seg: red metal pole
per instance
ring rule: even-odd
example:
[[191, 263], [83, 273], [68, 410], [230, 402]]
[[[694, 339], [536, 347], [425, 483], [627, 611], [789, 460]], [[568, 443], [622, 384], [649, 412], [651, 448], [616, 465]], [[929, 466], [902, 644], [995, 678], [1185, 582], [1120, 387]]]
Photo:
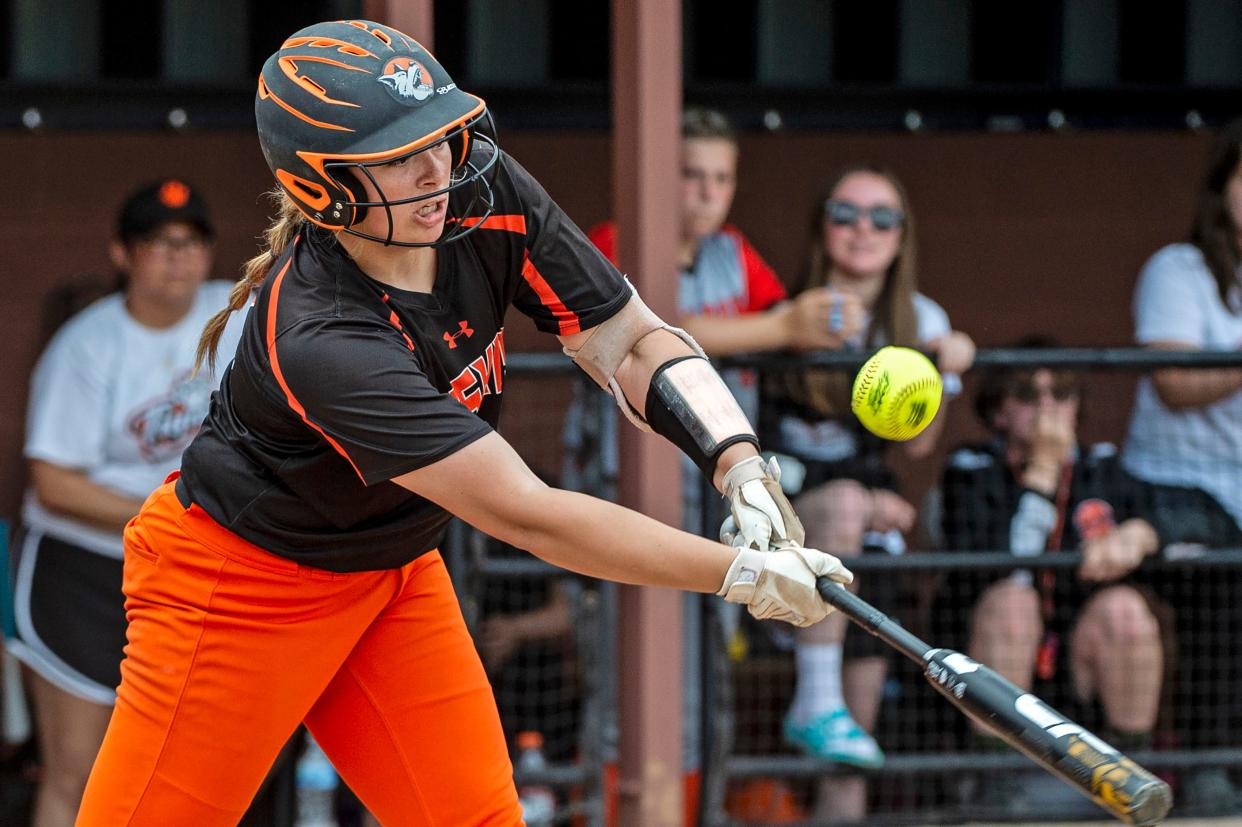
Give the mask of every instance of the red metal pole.
[[[666, 320], [676, 320], [676, 247], [679, 234], [678, 184], [680, 164], [681, 58], [681, 3], [667, 0], [614, 0], [612, 7], [613, 178], [619, 261], [650, 307]], [[620, 750], [620, 824], [682, 825], [682, 596], [674, 590], [622, 587], [618, 647]], [[680, 459], [669, 443], [624, 425], [620, 429], [620, 490], [623, 503], [672, 525], [681, 525]]]
[[[363, 0], [363, 14], [364, 18], [390, 26], [411, 36], [428, 50], [434, 52], [434, 31], [433, 0]], [[447, 67], [450, 73], [454, 71], [463, 71], [465, 67]]]

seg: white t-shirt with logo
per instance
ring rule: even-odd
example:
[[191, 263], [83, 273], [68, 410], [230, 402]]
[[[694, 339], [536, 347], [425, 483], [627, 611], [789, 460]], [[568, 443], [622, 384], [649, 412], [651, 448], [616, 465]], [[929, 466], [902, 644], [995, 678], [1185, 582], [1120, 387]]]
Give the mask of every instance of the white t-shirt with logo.
[[[1171, 411], [1161, 402], [1149, 377], [1140, 380], [1123, 455], [1123, 466], [1135, 476], [1152, 482], [1200, 488], [1212, 495], [1242, 525], [1242, 397], [1242, 390], [1207, 406]], [[1204, 350], [1242, 350], [1242, 287], [1235, 285], [1230, 295], [1231, 309], [1222, 303], [1216, 283], [1196, 246], [1186, 243], [1164, 246], [1142, 267], [1133, 303], [1137, 341], [1142, 345], [1156, 341], [1179, 341]]]
[[[26, 458], [84, 471], [91, 481], [128, 497], [144, 498], [163, 482], [168, 473], [179, 467], [181, 455], [200, 427], [219, 377], [204, 370], [191, 378], [198, 340], [208, 319], [227, 305], [231, 284], [210, 280], [200, 288], [189, 313], [171, 328], [149, 329], [130, 317], [120, 292], [102, 298], [72, 318], [58, 331], [41, 356], [33, 374], [27, 417]], [[22, 509], [24, 524], [80, 546], [118, 558], [122, 555], [121, 533], [91, 526], [60, 514], [50, 513], [28, 490]], [[233, 359], [245, 312], [234, 313], [219, 343], [218, 372]]]

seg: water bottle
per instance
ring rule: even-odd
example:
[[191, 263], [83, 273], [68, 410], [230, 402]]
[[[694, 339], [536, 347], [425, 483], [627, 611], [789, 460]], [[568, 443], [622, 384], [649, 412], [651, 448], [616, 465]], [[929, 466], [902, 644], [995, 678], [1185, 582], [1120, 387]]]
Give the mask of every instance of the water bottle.
[[335, 794], [340, 782], [337, 774], [329, 759], [311, 735], [307, 732], [305, 748], [296, 766], [296, 794], [297, 814], [295, 822], [296, 827], [338, 827], [335, 815]]
[[[556, 800], [553, 791], [547, 786], [528, 784], [518, 790], [523, 819], [528, 827], [549, 827], [553, 825], [556, 809]], [[542, 750], [543, 746], [543, 735], [536, 731], [523, 731], [518, 734], [516, 740], [518, 751], [515, 763], [516, 770], [520, 773], [538, 772], [547, 768], [547, 762]]]

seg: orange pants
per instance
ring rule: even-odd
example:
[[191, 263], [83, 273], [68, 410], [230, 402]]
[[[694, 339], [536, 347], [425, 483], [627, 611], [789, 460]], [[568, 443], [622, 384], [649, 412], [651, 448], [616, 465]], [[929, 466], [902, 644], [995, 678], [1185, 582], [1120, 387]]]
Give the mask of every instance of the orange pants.
[[115, 709], [76, 822], [81, 827], [125, 825], [233, 825], [238, 822], [282, 746], [303, 720], [356, 794], [384, 825], [519, 825], [522, 818], [495, 703], [438, 551], [426, 554], [400, 569], [342, 574], [304, 567], [251, 545], [215, 522], [196, 505], [184, 509], [169, 483], [156, 490], [125, 531], [124, 589], [129, 632]]

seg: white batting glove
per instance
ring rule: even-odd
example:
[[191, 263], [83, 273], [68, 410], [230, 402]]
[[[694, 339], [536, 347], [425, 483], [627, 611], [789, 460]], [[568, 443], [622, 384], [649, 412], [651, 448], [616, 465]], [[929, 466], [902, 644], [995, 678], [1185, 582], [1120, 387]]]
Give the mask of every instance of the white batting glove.
[[727, 544], [762, 551], [778, 547], [801, 546], [805, 539], [805, 531], [779, 484], [780, 470], [775, 458], [766, 462], [760, 457], [750, 457], [732, 466], [723, 477], [724, 496], [729, 500], [731, 516], [727, 518], [721, 528], [721, 540]]
[[809, 626], [825, 618], [834, 609], [821, 598], [816, 586], [816, 577], [825, 576], [840, 584], [853, 582], [853, 575], [836, 557], [817, 550], [791, 546], [767, 551], [741, 548], [726, 574], [723, 585], [717, 594], [729, 602], [746, 604], [750, 614], [758, 619], [778, 619], [800, 627]]

